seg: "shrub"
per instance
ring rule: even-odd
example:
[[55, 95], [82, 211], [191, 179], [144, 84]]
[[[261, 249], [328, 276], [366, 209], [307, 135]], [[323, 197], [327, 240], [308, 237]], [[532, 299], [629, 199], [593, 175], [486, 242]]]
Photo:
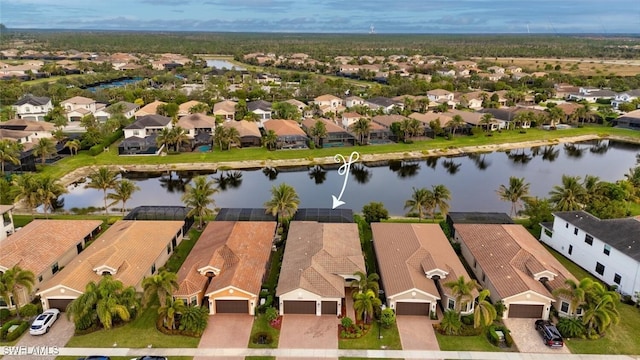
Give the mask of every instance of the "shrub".
[[578, 318], [561, 317], [557, 324], [557, 329], [559, 330], [563, 337], [571, 338], [584, 336], [585, 332], [585, 328], [582, 320]]
[[341, 320], [341, 325], [346, 329], [350, 329], [353, 325], [353, 321], [351, 318], [347, 317], [343, 317]]
[[498, 346], [499, 344], [499, 337], [496, 332], [496, 327], [493, 325], [488, 328], [487, 335], [488, 339], [493, 345]]
[[28, 317], [26, 318], [32, 317], [38, 314], [38, 309], [37, 305], [31, 303], [27, 304], [26, 304], [19, 309], [19, 313], [21, 317]]
[[278, 317], [278, 312], [274, 307], [270, 307], [265, 310], [265, 314], [266, 320], [270, 322], [274, 320]]
[[11, 313], [9, 309], [5, 308], [0, 308], [0, 322], [3, 322], [11, 316]]
[[396, 319], [395, 312], [390, 308], [385, 308], [381, 313], [381, 318], [380, 318], [382, 326], [387, 329], [391, 327], [396, 321]]
[[461, 320], [464, 325], [470, 326], [470, 325], [472, 326], [474, 322], [473, 315], [466, 315], [461, 317]]
[[92, 146], [89, 150], [89, 154], [92, 156], [96, 156], [103, 152], [105, 148], [107, 148], [117, 140], [121, 137], [122, 137], [124, 133], [123, 130], [119, 130], [104, 139], [101, 143]]
[[[16, 339], [23, 334], [25, 330], [29, 327], [29, 322], [17, 319], [16, 319], [6, 322], [0, 329], [0, 339], [8, 342], [12, 341]], [[10, 333], [9, 334], [9, 330], [14, 324], [19, 326]]]

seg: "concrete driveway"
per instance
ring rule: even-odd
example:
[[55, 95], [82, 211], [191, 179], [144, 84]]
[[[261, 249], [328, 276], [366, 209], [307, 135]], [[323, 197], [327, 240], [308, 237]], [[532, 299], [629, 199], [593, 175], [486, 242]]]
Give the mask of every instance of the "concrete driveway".
[[431, 320], [425, 316], [411, 316], [401, 315], [396, 317], [396, 321], [400, 337], [403, 350], [440, 350], [432, 324], [436, 321]]
[[[206, 329], [202, 336], [198, 348], [247, 348], [254, 318], [253, 316], [246, 314], [218, 314], [209, 316], [209, 321]], [[234, 359], [243, 360], [245, 357], [230, 357], [224, 359]], [[206, 357], [194, 357], [194, 360], [205, 359], [209, 359]]]
[[563, 354], [570, 354], [569, 350], [565, 345], [561, 348], [552, 348], [545, 345], [541, 336], [535, 328], [535, 321], [538, 319], [525, 319], [511, 318], [502, 320], [508, 328], [516, 346], [521, 353], [540, 353]]
[[[53, 360], [56, 358], [55, 354], [57, 348], [64, 347], [66, 344], [74, 334], [74, 325], [72, 321], [67, 320], [65, 313], [61, 313], [59, 318], [50, 329], [50, 331], [43, 335], [33, 336], [28, 333], [28, 329], [18, 342], [15, 347], [39, 347], [39, 350], [50, 353], [55, 356], [29, 356], [29, 359], [38, 360]], [[17, 356], [7, 355], [2, 358], [4, 360], [25, 360], [26, 356]]]
[[283, 320], [280, 335], [279, 344], [278, 348], [330, 349], [338, 349], [338, 323], [339, 319], [335, 316], [329, 315], [322, 316], [289, 314], [283, 316]]

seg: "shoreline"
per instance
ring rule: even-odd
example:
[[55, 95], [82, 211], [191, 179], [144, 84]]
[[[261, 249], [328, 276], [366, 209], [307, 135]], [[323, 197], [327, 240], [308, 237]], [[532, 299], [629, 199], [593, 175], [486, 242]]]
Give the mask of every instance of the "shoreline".
[[[541, 146], [547, 146], [568, 143], [581, 142], [595, 140], [612, 140], [640, 144], [640, 138], [613, 136], [602, 136], [592, 134], [570, 137], [561, 137], [550, 140], [537, 140], [521, 142], [448, 148], [415, 151], [360, 155], [359, 163], [370, 163], [393, 160], [414, 160], [437, 156], [461, 156], [472, 153], [483, 153]], [[113, 171], [124, 172], [154, 172], [177, 171], [205, 171], [254, 169], [268, 167], [278, 168], [287, 167], [298, 167], [320, 165], [337, 165], [334, 156], [317, 158], [310, 160], [305, 158], [281, 160], [255, 160], [195, 163], [178, 163], [155, 165], [105, 165]], [[94, 165], [78, 168], [60, 178], [62, 185], [66, 187], [87, 176], [92, 170], [102, 167]]]

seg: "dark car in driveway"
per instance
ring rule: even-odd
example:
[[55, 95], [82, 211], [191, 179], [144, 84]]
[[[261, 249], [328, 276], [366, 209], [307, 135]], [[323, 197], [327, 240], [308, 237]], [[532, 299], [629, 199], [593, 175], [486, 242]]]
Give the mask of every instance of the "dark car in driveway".
[[563, 339], [556, 326], [549, 321], [543, 320], [536, 320], [535, 325], [538, 332], [539, 332], [543, 339], [544, 344], [550, 347], [563, 347]]

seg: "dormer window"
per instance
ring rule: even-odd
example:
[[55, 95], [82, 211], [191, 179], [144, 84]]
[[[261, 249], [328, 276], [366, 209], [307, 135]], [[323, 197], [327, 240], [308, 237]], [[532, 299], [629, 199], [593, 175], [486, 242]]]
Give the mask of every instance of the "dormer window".
[[208, 265], [201, 268], [197, 269], [200, 274], [207, 277], [211, 277], [218, 276], [221, 270], [210, 265]]
[[557, 274], [547, 270], [545, 270], [538, 273], [533, 274], [534, 279], [537, 281], [545, 282], [546, 281], [553, 281], [555, 277]]
[[93, 269], [96, 273], [97, 274], [102, 276], [109, 275], [114, 275], [117, 273], [117, 269], [111, 267], [106, 265], [102, 265]]

